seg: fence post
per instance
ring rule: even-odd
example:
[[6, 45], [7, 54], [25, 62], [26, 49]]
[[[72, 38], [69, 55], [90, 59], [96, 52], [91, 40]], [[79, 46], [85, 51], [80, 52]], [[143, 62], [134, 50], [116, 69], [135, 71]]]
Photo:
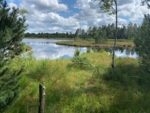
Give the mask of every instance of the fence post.
[[39, 108], [38, 113], [44, 113], [45, 99], [45, 86], [41, 84], [39, 84]]

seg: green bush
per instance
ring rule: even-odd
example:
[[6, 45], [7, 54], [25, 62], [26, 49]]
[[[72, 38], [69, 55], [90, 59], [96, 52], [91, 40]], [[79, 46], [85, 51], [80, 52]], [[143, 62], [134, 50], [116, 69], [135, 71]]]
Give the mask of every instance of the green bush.
[[76, 47], [74, 55], [75, 57], [80, 55], [80, 50], [77, 48]]

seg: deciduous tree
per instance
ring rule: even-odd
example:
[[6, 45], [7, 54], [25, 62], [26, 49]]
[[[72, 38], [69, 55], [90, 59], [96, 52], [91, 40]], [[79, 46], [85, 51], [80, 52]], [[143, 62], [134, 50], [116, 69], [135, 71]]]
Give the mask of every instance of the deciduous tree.
[[[112, 58], [112, 62], [111, 67], [112, 65], [112, 71], [114, 71], [114, 66], [115, 68], [114, 63], [115, 51], [117, 38], [118, 30], [118, 13], [117, 0], [100, 0], [100, 8], [106, 12], [108, 12], [110, 14], [115, 14], [116, 24], [116, 28], [114, 42], [113, 53]], [[116, 7], [113, 7], [114, 6]]]

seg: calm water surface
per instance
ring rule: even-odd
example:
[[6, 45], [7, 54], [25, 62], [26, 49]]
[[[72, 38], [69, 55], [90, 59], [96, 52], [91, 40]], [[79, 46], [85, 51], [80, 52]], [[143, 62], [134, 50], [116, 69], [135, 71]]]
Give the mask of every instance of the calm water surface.
[[[73, 47], [66, 46], [60, 45], [59, 45], [54, 44], [58, 41], [63, 41], [65, 40], [60, 40], [44, 39], [32, 39], [26, 38], [22, 40], [24, 41], [23, 42], [30, 46], [31, 47], [32, 47], [33, 54], [36, 59], [50, 59], [67, 58], [72, 58], [74, 55], [75, 49], [77, 48]], [[115, 55], [118, 57], [128, 57], [137, 58], [138, 56], [134, 50], [133, 48], [129, 48], [123, 49], [119, 48], [121, 49], [116, 49], [115, 51]], [[85, 47], [81, 47], [83, 48], [79, 48], [81, 52], [82, 53], [83, 53], [87, 51], [87, 48]], [[110, 49], [106, 49], [106, 52], [107, 50], [110, 54], [112, 51], [111, 47]], [[99, 51], [101, 50], [97, 48], [98, 52]]]

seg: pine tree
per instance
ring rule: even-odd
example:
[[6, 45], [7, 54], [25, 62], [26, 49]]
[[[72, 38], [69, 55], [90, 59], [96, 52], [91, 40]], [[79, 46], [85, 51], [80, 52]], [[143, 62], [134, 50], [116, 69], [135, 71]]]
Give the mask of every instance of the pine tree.
[[[136, 44], [136, 49], [139, 55], [139, 59], [140, 65], [144, 70], [144, 72], [148, 72], [149, 75], [150, 73], [150, 15], [148, 14], [149, 15], [144, 15], [144, 19], [141, 27], [139, 31], [140, 31], [139, 33], [139, 37], [134, 40], [135, 46]], [[142, 0], [142, 5], [145, 5], [146, 3], [147, 8], [150, 9], [150, 0]]]
[[140, 65], [144, 70], [146, 72], [150, 73], [150, 15], [145, 15], [145, 17], [142, 24], [141, 29], [140, 27], [139, 37], [134, 40], [135, 46], [136, 44], [136, 49], [138, 53], [140, 58], [139, 57], [140, 61]]
[[21, 14], [23, 13], [18, 11], [20, 10], [18, 8], [14, 8], [10, 9], [7, 4], [6, 1], [2, 0], [0, 0], [0, 113], [4, 112], [4, 111], [10, 104], [14, 102], [19, 93], [19, 89], [18, 82], [20, 78], [20, 76], [19, 76], [22, 71], [23, 68], [22, 67], [18, 70], [13, 72], [9, 65], [11, 64], [11, 61], [23, 51], [23, 47], [22, 38], [26, 29], [25, 22], [25, 17]]

